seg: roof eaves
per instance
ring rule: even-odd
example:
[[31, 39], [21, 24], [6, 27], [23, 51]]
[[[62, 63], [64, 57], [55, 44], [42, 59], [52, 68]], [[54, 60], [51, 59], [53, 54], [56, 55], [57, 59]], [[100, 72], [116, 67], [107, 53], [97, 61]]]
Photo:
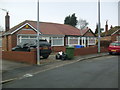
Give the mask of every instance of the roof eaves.
[[117, 30], [110, 35], [113, 35], [120, 30], [119, 28], [118, 30]]
[[[88, 28], [88, 30], [87, 28], [85, 32], [82, 32], [82, 36], [83, 36], [91, 29]], [[82, 30], [81, 29], [81, 31], [82, 31]]]

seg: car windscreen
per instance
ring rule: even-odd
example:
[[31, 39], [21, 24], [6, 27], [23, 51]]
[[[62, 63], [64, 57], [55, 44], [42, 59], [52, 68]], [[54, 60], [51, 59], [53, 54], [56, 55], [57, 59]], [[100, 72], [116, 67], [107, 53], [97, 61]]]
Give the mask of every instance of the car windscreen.
[[112, 43], [109, 45], [116, 46], [120, 46], [120, 43], [118, 42], [116, 43]]

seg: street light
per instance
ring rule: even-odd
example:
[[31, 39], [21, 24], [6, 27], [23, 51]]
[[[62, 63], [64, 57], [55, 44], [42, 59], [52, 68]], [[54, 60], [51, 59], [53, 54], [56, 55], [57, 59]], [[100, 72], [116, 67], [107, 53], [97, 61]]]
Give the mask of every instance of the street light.
[[98, 0], [98, 53], [100, 53], [100, 0]]
[[40, 65], [40, 55], [39, 42], [39, 36], [40, 32], [39, 27], [39, 0], [38, 0], [37, 5], [37, 65]]

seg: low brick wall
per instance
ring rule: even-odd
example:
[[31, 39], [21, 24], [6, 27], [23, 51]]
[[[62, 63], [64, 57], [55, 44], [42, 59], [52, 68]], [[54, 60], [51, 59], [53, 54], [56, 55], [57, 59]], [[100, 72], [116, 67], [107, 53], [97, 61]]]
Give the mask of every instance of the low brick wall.
[[34, 52], [26, 52], [12, 51], [2, 51], [2, 59], [5, 60], [3, 59], [7, 60], [11, 60], [14, 61], [23, 62], [31, 64], [36, 64], [36, 53]]
[[[23, 62], [31, 64], [36, 64], [37, 55], [36, 54], [35, 50], [34, 50], [30, 52], [15, 51], [2, 51], [2, 59], [5, 60], [3, 59], [8, 60], [20, 62]], [[78, 56], [83, 55], [93, 54], [97, 53], [97, 49], [98, 51], [97, 47], [87, 47], [85, 48], [75, 48], [74, 52], [74, 56]], [[56, 52], [63, 51], [65, 52], [66, 49], [64, 48], [66, 47], [55, 47], [53, 48]], [[101, 52], [108, 52], [107, 48], [101, 47]]]
[[[98, 48], [96, 47], [88, 47], [84, 48], [75, 48], [74, 52], [74, 56], [85, 55], [98, 53]], [[103, 47], [101, 47], [101, 53], [104, 52], [108, 52], [107, 48]]]

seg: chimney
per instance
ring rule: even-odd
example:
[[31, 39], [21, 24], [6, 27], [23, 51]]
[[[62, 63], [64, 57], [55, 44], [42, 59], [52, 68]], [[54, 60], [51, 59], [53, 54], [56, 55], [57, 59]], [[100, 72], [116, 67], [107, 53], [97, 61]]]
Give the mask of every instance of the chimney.
[[106, 21], [105, 30], [105, 36], [107, 36], [108, 32], [108, 20]]
[[110, 29], [112, 29], [114, 27], [111, 25]]
[[5, 18], [5, 32], [7, 32], [10, 28], [10, 16], [9, 16], [7, 11]]

